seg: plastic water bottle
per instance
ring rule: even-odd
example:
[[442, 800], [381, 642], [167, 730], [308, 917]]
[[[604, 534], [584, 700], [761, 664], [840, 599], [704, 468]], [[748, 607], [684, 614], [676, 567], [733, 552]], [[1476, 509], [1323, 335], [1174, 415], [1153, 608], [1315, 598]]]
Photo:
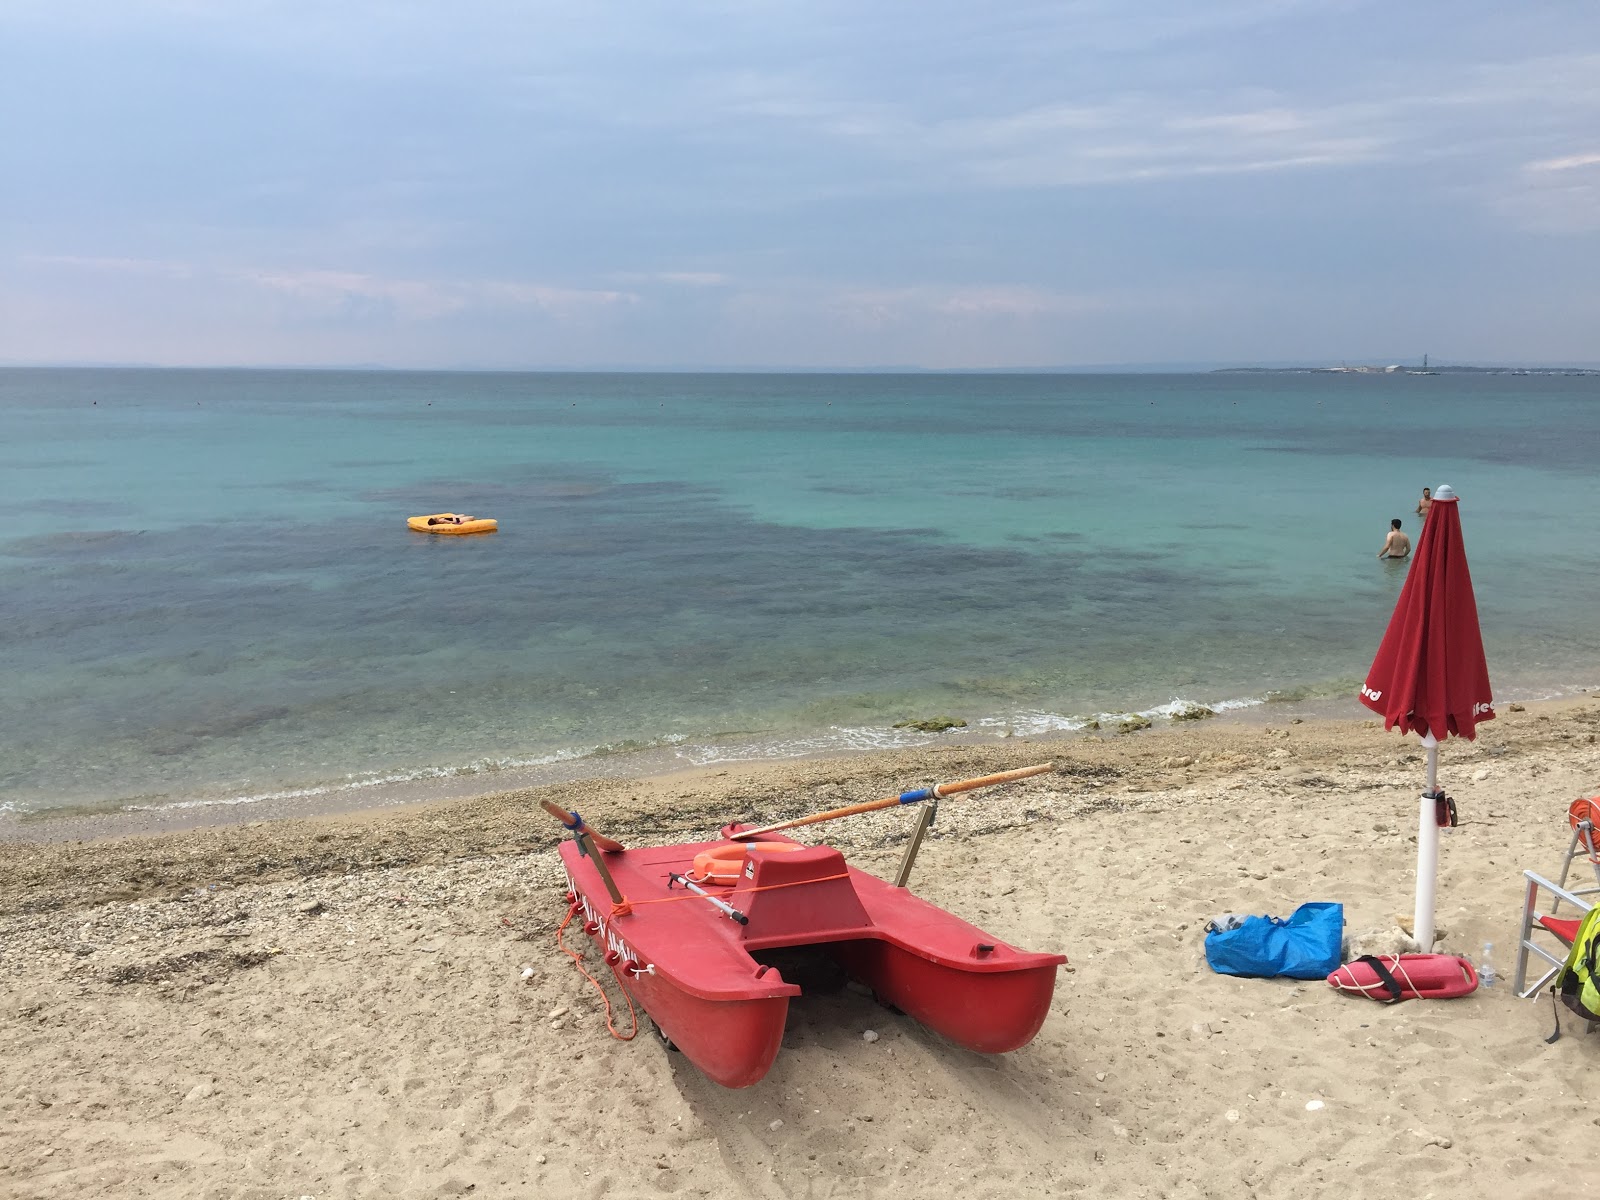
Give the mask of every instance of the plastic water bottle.
[[1481, 962], [1477, 971], [1480, 986], [1484, 988], [1493, 988], [1497, 978], [1497, 973], [1492, 961], [1492, 943], [1485, 942], [1483, 949]]

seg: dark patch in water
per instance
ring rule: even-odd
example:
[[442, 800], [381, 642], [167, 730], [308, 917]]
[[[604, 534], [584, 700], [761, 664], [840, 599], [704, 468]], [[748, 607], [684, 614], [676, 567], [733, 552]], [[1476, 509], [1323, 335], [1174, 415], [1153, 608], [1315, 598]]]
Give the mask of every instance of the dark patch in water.
[[251, 482], [243, 482], [224, 485], [227, 490], [268, 490], [295, 493], [330, 494], [342, 494], [348, 489], [333, 480], [318, 478], [303, 479], [276, 481], [267, 485]]
[[1019, 500], [1064, 499], [1078, 494], [1075, 489], [1056, 487], [1019, 487], [997, 488], [987, 494], [1001, 498]]
[[10, 470], [37, 469], [62, 470], [91, 469], [97, 467], [98, 463], [92, 460], [75, 460], [67, 459], [41, 460], [14, 458], [12, 459], [0, 459], [0, 469]]
[[234, 736], [266, 723], [289, 715], [292, 710], [283, 706], [268, 706], [231, 714], [223, 713], [215, 715], [206, 723], [189, 731], [193, 736], [202, 737]]
[[128, 511], [128, 505], [83, 499], [51, 500], [40, 500], [35, 507], [39, 510], [55, 515], [82, 516], [100, 516], [108, 514], [120, 514]]
[[103, 531], [64, 531], [9, 539], [2, 544], [6, 553], [21, 556], [45, 557], [94, 554], [128, 549], [137, 541], [146, 537], [146, 531], [107, 530]]
[[[359, 494], [360, 500], [402, 508], [409, 513], [432, 511], [480, 511], [487, 515], [499, 515], [499, 510], [537, 503], [583, 502], [617, 493], [625, 497], [711, 496], [710, 490], [691, 485], [669, 482], [620, 484], [613, 481], [581, 479], [554, 480], [531, 477], [525, 480], [490, 482], [479, 480], [455, 481], [432, 479], [401, 487], [368, 490]], [[428, 508], [429, 502], [444, 507]]]
[[[821, 682], [838, 694], [877, 692], [883, 655], [896, 659], [905, 638], [948, 679], [1004, 673], [1040, 642], [1069, 655], [1084, 626], [1124, 625], [1159, 593], [1206, 605], [1223, 574], [1175, 572], [1157, 556], [1126, 555], [1109, 564], [1073, 546], [1083, 535], [1060, 530], [1038, 547], [972, 548], [934, 529], [836, 530], [763, 524], [722, 506], [704, 487], [622, 484], [579, 475], [518, 481], [491, 489], [502, 530], [492, 538], [418, 538], [393, 524], [217, 525], [198, 543], [192, 531], [106, 532], [23, 540], [36, 554], [56, 556], [49, 571], [11, 572], [0, 592], [0, 615], [16, 648], [10, 665], [52, 690], [50, 731], [26, 736], [41, 764], [60, 752], [47, 747], [91, 738], [124, 762], [193, 757], [198, 766], [240, 752], [216, 743], [282, 744], [358, 766], [329, 742], [336, 730], [419, 712], [418, 689], [451, 688], [444, 650], [463, 659], [479, 706], [499, 685], [483, 676], [486, 661], [504, 661], [506, 703], [558, 713], [577, 742], [590, 713], [649, 709], [718, 716], [729, 697], [684, 690], [687, 680], [728, 679], [758, 695], [805, 695]], [[1025, 646], [984, 638], [999, 594], [1008, 619], [1034, 631]], [[23, 712], [16, 692], [11, 707], [0, 697], [0, 719]], [[232, 699], [244, 685], [259, 702], [240, 708]], [[151, 787], [155, 775], [123, 786]]]

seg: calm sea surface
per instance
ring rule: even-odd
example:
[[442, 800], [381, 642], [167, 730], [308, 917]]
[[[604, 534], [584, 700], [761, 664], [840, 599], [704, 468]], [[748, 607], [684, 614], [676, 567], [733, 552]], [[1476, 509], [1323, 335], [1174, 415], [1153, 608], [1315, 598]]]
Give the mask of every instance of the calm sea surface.
[[[0, 379], [0, 811], [215, 803], [347, 792], [415, 778], [471, 777], [489, 791], [506, 772], [548, 763], [610, 771], [629, 755], [696, 764], [925, 741], [894, 722], [943, 714], [969, 721], [973, 735], [1072, 729], [1103, 713], [1157, 712], [1178, 699], [1216, 706], [1352, 696], [1380, 638], [1407, 568], [1374, 559], [1392, 516], [1415, 537], [1421, 486], [1455, 486], [1498, 700], [1503, 702], [1600, 686], [1600, 378], [1298, 375], [954, 376], [456, 374], [8, 369]], [[409, 533], [404, 518], [445, 509], [499, 518], [499, 534], [456, 538]]]

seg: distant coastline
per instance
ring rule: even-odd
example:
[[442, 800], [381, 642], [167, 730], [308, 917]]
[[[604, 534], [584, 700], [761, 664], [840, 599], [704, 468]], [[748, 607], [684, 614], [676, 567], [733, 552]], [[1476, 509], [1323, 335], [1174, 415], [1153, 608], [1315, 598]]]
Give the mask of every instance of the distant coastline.
[[1335, 366], [1224, 367], [1215, 369], [1210, 373], [1291, 374], [1309, 374], [1450, 375], [1574, 376], [1587, 377], [1600, 376], [1600, 368], [1549, 366], [1474, 366], [1441, 364], [1418, 367], [1398, 364], [1380, 365], [1341, 365]]
[[1230, 373], [1310, 374], [1314, 373], [1439, 375], [1446, 374], [1600, 376], [1600, 365], [1493, 365], [1489, 366], [1372, 364], [1364, 365], [1216, 365], [1216, 361], [1103, 363], [1005, 366], [928, 367], [913, 364], [804, 366], [800, 365], [659, 364], [563, 364], [483, 365], [466, 363], [426, 366], [373, 363], [137, 363], [0, 359], [0, 371], [21, 373], [76, 372], [140, 372], [178, 374], [233, 373], [289, 375], [336, 375], [385, 374], [431, 376], [684, 376], [707, 375], [750, 376], [923, 376], [1188, 375]]

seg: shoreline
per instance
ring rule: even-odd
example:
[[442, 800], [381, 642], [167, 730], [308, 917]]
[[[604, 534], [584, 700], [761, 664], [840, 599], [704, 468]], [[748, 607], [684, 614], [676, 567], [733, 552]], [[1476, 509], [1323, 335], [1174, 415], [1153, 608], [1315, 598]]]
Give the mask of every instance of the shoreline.
[[669, 778], [732, 771], [760, 771], [768, 767], [1011, 746], [1070, 745], [1089, 738], [1160, 737], [1200, 725], [1223, 726], [1326, 720], [1359, 720], [1366, 711], [1355, 699], [1272, 700], [1223, 708], [1200, 722], [1156, 716], [1148, 728], [1125, 734], [1092, 726], [1017, 737], [972, 726], [913, 745], [890, 747], [832, 747], [812, 753], [690, 762], [671, 748], [657, 747], [621, 755], [577, 757], [487, 773], [443, 774], [339, 788], [297, 790], [258, 799], [177, 802], [172, 804], [108, 807], [87, 805], [18, 812], [0, 812], [0, 844], [89, 840], [170, 833], [289, 820], [373, 814], [483, 798], [509, 792], [570, 786], [589, 781]]
[[[1131, 718], [1149, 719], [1152, 727], [1139, 733], [1157, 735], [1192, 723], [1172, 714], [1188, 707], [1210, 708], [1213, 715], [1197, 723], [1215, 725], [1366, 718], [1352, 685], [1331, 693], [1313, 686], [1206, 703], [1176, 697], [1152, 708], [1071, 718], [1048, 712], [1016, 714], [1012, 726], [999, 717], [976, 715], [968, 726], [937, 735], [905, 734], [901, 741], [892, 727], [832, 727], [763, 740], [730, 734], [723, 737], [559, 752], [511, 766], [480, 762], [458, 765], [407, 767], [335, 776], [319, 781], [267, 783], [258, 788], [216, 784], [179, 798], [138, 796], [122, 799], [82, 800], [19, 808], [20, 800], [0, 801], [0, 843], [91, 839], [400, 808], [591, 779], [650, 777], [703, 768], [758, 769], [764, 765], [926, 751], [938, 748], [1064, 741], [1115, 733], [1115, 723]], [[1561, 703], [1600, 693], [1600, 683], [1576, 683], [1569, 673], [1563, 682], [1517, 679], [1503, 688], [1502, 703]], [[1029, 717], [1040, 727], [1026, 729]]]
[[[1386, 764], [1396, 776], [1383, 787], [1422, 787], [1418, 739], [1387, 730], [1365, 709], [1352, 704], [1363, 716], [1248, 720], [1241, 714], [1157, 726], [1131, 734], [1081, 734], [1048, 739], [1005, 739], [823, 757], [686, 767], [652, 774], [589, 776], [525, 787], [334, 811], [252, 815], [252, 819], [167, 828], [121, 824], [113, 813], [37, 824], [28, 838], [0, 829], [0, 849], [8, 850], [15, 868], [0, 880], [0, 913], [24, 904], [37, 885], [55, 891], [79, 872], [116, 876], [122, 882], [104, 885], [105, 899], [157, 892], [175, 886], [317, 874], [514, 853], [555, 845], [563, 830], [537, 806], [543, 799], [583, 813], [597, 828], [624, 841], [661, 842], [679, 834], [710, 838], [727, 821], [770, 822], [942, 782], [1053, 760], [1052, 782], [1080, 780], [1098, 796], [1111, 789], [1140, 794], [1171, 786], [1241, 788], [1241, 773], [1260, 770], [1277, 785], [1310, 778], [1315, 789], [1326, 786], [1303, 762], [1351, 755]], [[1591, 745], [1600, 726], [1600, 694], [1523, 704], [1480, 726], [1476, 741], [1448, 740], [1440, 757], [1441, 786], [1458, 787], [1471, 764], [1585, 737]], [[883, 826], [883, 813], [824, 828], [851, 845], [850, 826]]]

